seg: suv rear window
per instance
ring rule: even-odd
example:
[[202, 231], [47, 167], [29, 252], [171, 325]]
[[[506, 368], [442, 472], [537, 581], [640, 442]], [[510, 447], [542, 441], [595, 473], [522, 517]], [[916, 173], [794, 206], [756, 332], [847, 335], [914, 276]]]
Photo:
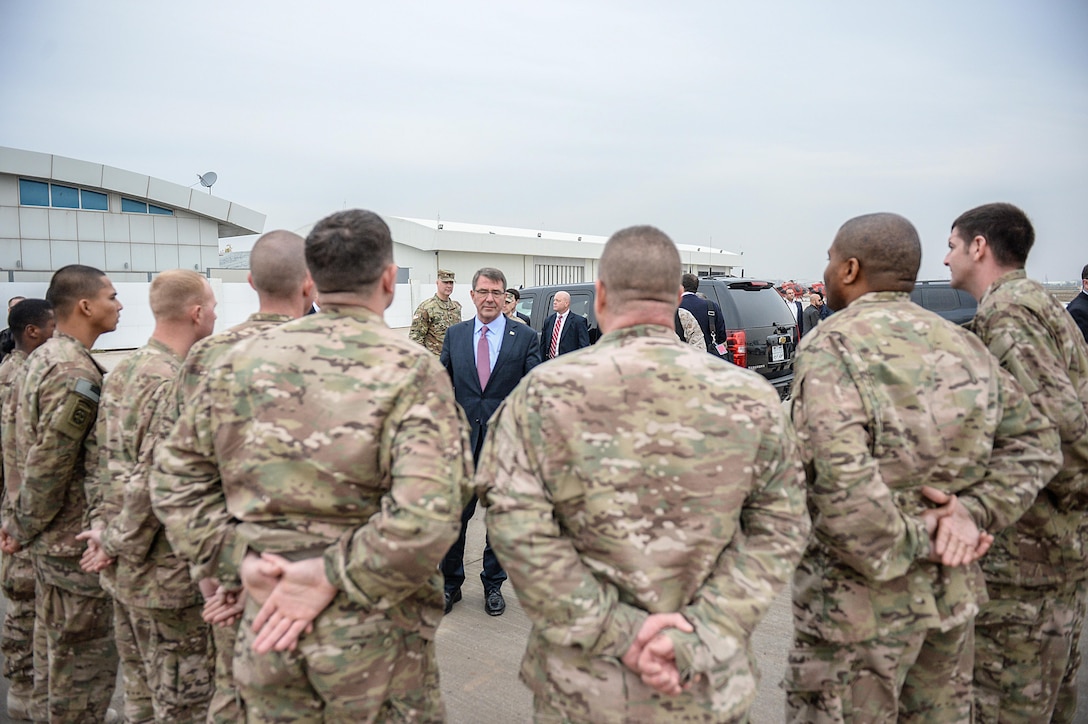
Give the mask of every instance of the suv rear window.
[[764, 286], [749, 284], [730, 284], [729, 288], [735, 292], [746, 292], [730, 294], [730, 298], [736, 305], [740, 316], [748, 327], [786, 325], [797, 321], [791, 319], [790, 311], [778, 293], [769, 285]]

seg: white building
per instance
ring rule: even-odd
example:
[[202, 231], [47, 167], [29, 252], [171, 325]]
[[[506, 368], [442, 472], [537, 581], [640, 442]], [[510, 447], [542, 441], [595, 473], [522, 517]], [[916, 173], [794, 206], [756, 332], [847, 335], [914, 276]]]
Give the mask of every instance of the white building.
[[[394, 261], [401, 267], [397, 295], [386, 315], [386, 322], [394, 327], [409, 326], [414, 309], [420, 302], [434, 294], [437, 269], [455, 271], [457, 282], [452, 296], [466, 308], [465, 317], [472, 308], [469, 292], [473, 272], [484, 266], [499, 268], [506, 276], [508, 285], [514, 287], [591, 282], [597, 278], [597, 266], [607, 237], [559, 232], [390, 216], [383, 216], [391, 230], [394, 241]], [[742, 263], [740, 255], [718, 248], [678, 244], [684, 272], [730, 275]], [[312, 224], [295, 231], [304, 236], [313, 228]]]
[[[167, 269], [186, 268], [209, 274], [219, 265], [219, 238], [261, 233], [266, 215], [206, 192], [115, 167], [48, 154], [0, 146], [0, 305], [13, 296], [44, 297], [52, 272], [73, 262], [102, 269], [111, 277], [125, 306], [119, 330], [98, 339], [101, 349], [135, 348], [146, 343], [154, 324], [147, 301], [147, 287], [154, 274]], [[245, 290], [227, 290], [215, 278], [212, 282], [220, 301], [236, 292], [248, 300]], [[252, 309], [235, 316], [226, 306], [222, 327], [243, 319]]]

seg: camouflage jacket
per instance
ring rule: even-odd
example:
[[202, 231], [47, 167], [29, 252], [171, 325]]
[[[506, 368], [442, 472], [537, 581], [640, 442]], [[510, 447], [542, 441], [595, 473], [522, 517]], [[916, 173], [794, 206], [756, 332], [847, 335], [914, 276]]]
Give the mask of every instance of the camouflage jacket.
[[[14, 497], [21, 480], [21, 475], [15, 467], [18, 459], [15, 450], [15, 413], [18, 397], [21, 390], [21, 381], [25, 371], [27, 356], [20, 350], [16, 349], [4, 357], [0, 367], [0, 481], [3, 485], [3, 489], [0, 493], [0, 524], [8, 526], [12, 518]], [[10, 467], [11, 473], [6, 472]]]
[[55, 335], [29, 356], [16, 416], [16, 454], [25, 461], [10, 532], [21, 544], [41, 559], [41, 567], [50, 583], [86, 595], [103, 596], [96, 574], [85, 574], [78, 569], [78, 559], [86, 546], [74, 537], [87, 527], [87, 489], [95, 484], [94, 474], [98, 459], [96, 439], [93, 433], [99, 400], [103, 371], [80, 341], [58, 330]]
[[103, 587], [124, 605], [159, 609], [184, 608], [200, 603], [202, 599], [185, 563], [174, 553], [151, 506], [149, 480], [155, 446], [161, 439], [161, 414], [168, 403], [167, 394], [182, 361], [168, 346], [152, 338], [147, 345], [125, 358], [105, 377], [96, 429], [100, 454], [96, 489], [102, 498], [92, 500], [91, 521], [101, 520], [105, 527], [102, 533], [102, 544], [106, 553], [115, 559], [115, 563], [101, 573]]
[[438, 360], [390, 330], [378, 315], [358, 307], [328, 305], [318, 312], [242, 341], [224, 353], [198, 384], [191, 403], [182, 407], [178, 423], [156, 454], [153, 503], [175, 548], [191, 562], [196, 576], [233, 580], [247, 550], [277, 552], [297, 558], [324, 554], [327, 577], [353, 602], [380, 610], [411, 604], [401, 612], [417, 618], [424, 603], [432, 630], [440, 620], [441, 602], [437, 564], [458, 533], [463, 489], [470, 475], [467, 438], [448, 377]]
[[1035, 407], [1056, 424], [1061, 440], [1063, 466], [1017, 523], [1001, 532], [981, 565], [988, 581], [1030, 586], [1045, 585], [1082, 580], [1088, 577], [1088, 347], [1071, 316], [1051, 294], [1020, 270], [1003, 275], [984, 294], [970, 327], [1010, 373], [1021, 383]]
[[409, 333], [409, 339], [423, 345], [436, 356], [441, 354], [444, 339], [447, 329], [461, 321], [461, 304], [453, 299], [444, 302], [436, 294], [419, 305], [414, 313]]
[[796, 629], [825, 640], [847, 643], [929, 628], [947, 629], [970, 620], [985, 600], [985, 586], [978, 563], [952, 569], [929, 561], [930, 541], [919, 514], [927, 505], [919, 489], [925, 484], [957, 495], [979, 525], [994, 533], [1018, 518], [1059, 464], [1056, 430], [1031, 404], [1023, 390], [974, 335], [913, 304], [905, 293], [868, 293], [824, 321], [802, 341], [796, 362], [792, 414], [809, 480], [808, 499], [816, 534], [794, 577], [793, 604]]
[[[748, 637], [798, 562], [807, 540], [809, 523], [804, 504], [803, 474], [790, 425], [774, 389], [759, 375], [731, 365], [681, 342], [671, 327], [643, 325], [606, 333], [597, 344], [534, 368], [493, 416], [474, 481], [487, 511], [488, 536], [533, 624], [520, 675], [533, 692], [556, 702], [576, 719], [594, 722], [724, 720], [746, 710], [756, 694]], [[696, 627], [693, 635], [671, 631], [683, 675], [703, 674], [702, 682], [677, 698], [658, 698], [619, 662], [650, 612], [680, 612]]]

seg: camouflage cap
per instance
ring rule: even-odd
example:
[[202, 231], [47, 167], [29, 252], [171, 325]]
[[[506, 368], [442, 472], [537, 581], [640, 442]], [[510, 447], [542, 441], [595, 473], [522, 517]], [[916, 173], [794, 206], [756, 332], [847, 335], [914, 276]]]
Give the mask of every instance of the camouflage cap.
[[455, 276], [454, 272], [447, 270], [443, 269], [439, 269], [437, 273], [437, 277], [438, 281], [455, 281]]

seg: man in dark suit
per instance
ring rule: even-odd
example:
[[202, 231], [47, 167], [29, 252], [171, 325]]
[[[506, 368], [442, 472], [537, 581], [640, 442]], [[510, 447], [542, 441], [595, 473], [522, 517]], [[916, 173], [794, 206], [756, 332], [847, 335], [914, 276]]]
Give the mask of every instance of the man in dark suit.
[[545, 359], [551, 359], [565, 353], [590, 346], [587, 320], [579, 315], [570, 313], [571, 296], [568, 292], [560, 291], [555, 294], [553, 302], [553, 313], [547, 317], [541, 330], [540, 347]]
[[696, 319], [703, 333], [706, 351], [719, 356], [714, 344], [726, 345], [726, 329], [723, 315], [718, 303], [700, 297], [696, 294], [699, 284], [698, 277], [690, 272], [682, 276], [682, 284], [684, 291], [680, 301], [679, 307], [688, 310]]
[[[541, 361], [539, 343], [536, 333], [527, 325], [513, 322], [502, 314], [506, 293], [506, 278], [500, 270], [484, 267], [474, 274], [470, 295], [477, 311], [475, 318], [451, 326], [446, 333], [439, 361], [450, 374], [457, 401], [469, 420], [474, 461], [478, 459], [487, 430], [488, 420], [506, 397], [527, 373]], [[461, 587], [465, 580], [463, 560], [467, 527], [476, 509], [477, 499], [474, 494], [463, 511], [459, 538], [447, 553], [441, 564], [444, 581], [446, 614], [462, 598]], [[502, 615], [506, 608], [500, 588], [507, 577], [486, 539], [481, 577], [485, 595], [485, 610], [492, 616]]]
[[1088, 343], [1088, 264], [1082, 270], [1082, 285], [1081, 290], [1074, 299], [1069, 302], [1067, 309], [1072, 316]]
[[822, 297], [818, 292], [814, 291], [809, 294], [810, 306], [803, 309], [804, 334], [811, 332], [823, 317], [823, 304]]

